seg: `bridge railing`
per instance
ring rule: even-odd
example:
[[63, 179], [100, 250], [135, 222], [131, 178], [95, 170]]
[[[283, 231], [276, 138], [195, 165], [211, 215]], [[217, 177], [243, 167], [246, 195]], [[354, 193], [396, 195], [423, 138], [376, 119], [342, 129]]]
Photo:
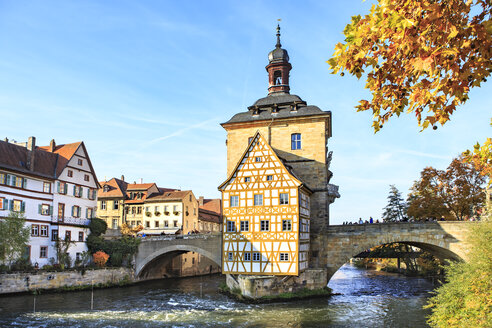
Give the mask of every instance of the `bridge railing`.
[[212, 233], [202, 233], [196, 234], [174, 235], [168, 235], [141, 237], [142, 242], [158, 241], [169, 240], [178, 240], [199, 239], [206, 239], [214, 237], [221, 237], [223, 233], [219, 232], [216, 232]]

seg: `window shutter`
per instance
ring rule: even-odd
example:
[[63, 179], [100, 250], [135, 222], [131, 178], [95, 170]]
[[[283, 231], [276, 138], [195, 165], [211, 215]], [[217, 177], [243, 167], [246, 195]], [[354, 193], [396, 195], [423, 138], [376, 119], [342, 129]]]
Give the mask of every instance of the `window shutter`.
[[93, 191], [93, 199], [96, 199], [97, 194], [97, 190], [95, 188]]
[[60, 193], [60, 183], [58, 180], [57, 185], [57, 192]]
[[42, 206], [40, 203], [38, 206], [38, 214], [41, 214], [42, 212]]
[[12, 176], [12, 184], [10, 185], [15, 186], [16, 182], [16, 176]]
[[3, 202], [3, 210], [7, 210], [8, 208], [8, 203], [9, 203], [7, 199], [4, 199]]
[[65, 183], [64, 188], [64, 194], [67, 194], [68, 190], [68, 184]]
[[27, 178], [23, 178], [22, 183], [22, 188], [27, 188]]
[[88, 220], [89, 216], [89, 208], [86, 208], [86, 217]]
[[87, 198], [90, 199], [91, 197], [91, 190], [89, 187], [87, 190]]
[[74, 212], [75, 208], [76, 207], [72, 206], [72, 218], [74, 216]]
[[21, 212], [25, 212], [25, 203], [23, 200], [21, 203]]
[[83, 197], [83, 187], [79, 187], [79, 196], [82, 197]]
[[77, 208], [78, 216], [79, 217], [81, 217], [81, 207], [79, 207]]
[[50, 205], [49, 208], [49, 214], [52, 215], [53, 215], [53, 206]]
[[9, 185], [10, 181], [10, 175], [7, 174], [6, 176], [6, 180], [5, 184], [8, 185]]
[[9, 202], [9, 210], [12, 211], [13, 211], [13, 202], [15, 201], [11, 200]]
[[74, 184], [73, 189], [73, 194], [75, 197], [76, 192], [76, 188], [77, 188]]

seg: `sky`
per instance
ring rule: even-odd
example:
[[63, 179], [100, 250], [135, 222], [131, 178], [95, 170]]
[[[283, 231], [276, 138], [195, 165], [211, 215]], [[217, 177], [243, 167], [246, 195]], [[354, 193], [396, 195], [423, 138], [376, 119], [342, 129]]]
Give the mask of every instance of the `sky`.
[[492, 111], [492, 83], [488, 82], [470, 92], [470, 100], [457, 111], [445, 126], [421, 132], [413, 115], [405, 115], [391, 120], [375, 135], [371, 126], [372, 116], [369, 112], [357, 113], [354, 108], [360, 99], [369, 98], [363, 81], [347, 75], [332, 75], [326, 62], [333, 53], [335, 44], [343, 41], [342, 31], [352, 15], [368, 13], [372, 1], [353, 0], [337, 1], [197, 1], [49, 1], [0, 1], [0, 137], [23, 141], [35, 135], [38, 145], [47, 145], [53, 137], [58, 144], [84, 141], [99, 181], [123, 175], [127, 181], [155, 182], [162, 187], [191, 189], [197, 197], [220, 198], [217, 186], [226, 179], [226, 133], [220, 124], [267, 94], [267, 53], [275, 48], [277, 19], [281, 19], [282, 46], [288, 51], [293, 68], [290, 75], [291, 93], [298, 95], [309, 104], [332, 112], [333, 134], [328, 145], [334, 156], [330, 168], [334, 175], [330, 183], [339, 185], [341, 197], [330, 207], [330, 224], [369, 218], [381, 218], [391, 183], [405, 196], [426, 165], [444, 170], [455, 156], [492, 134], [489, 124]]

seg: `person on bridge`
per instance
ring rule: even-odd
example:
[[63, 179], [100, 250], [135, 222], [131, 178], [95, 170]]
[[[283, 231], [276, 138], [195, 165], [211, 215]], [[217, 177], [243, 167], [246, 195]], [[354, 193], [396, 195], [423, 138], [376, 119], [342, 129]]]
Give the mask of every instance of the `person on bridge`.
[[359, 220], [358, 224], [363, 224], [363, 222], [362, 218], [359, 218]]
[[374, 222], [374, 221], [371, 215], [369, 222], [371, 224], [375, 223]]

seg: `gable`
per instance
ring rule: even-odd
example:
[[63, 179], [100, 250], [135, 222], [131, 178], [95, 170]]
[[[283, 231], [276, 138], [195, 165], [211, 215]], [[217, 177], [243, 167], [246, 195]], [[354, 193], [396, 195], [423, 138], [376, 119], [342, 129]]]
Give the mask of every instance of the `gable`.
[[[232, 191], [237, 190], [283, 188], [292, 187], [299, 187], [302, 183], [290, 173], [271, 147], [259, 132], [257, 132], [229, 178], [223, 184], [218, 187], [220, 191], [228, 190]], [[244, 179], [249, 178], [249, 182]]]

